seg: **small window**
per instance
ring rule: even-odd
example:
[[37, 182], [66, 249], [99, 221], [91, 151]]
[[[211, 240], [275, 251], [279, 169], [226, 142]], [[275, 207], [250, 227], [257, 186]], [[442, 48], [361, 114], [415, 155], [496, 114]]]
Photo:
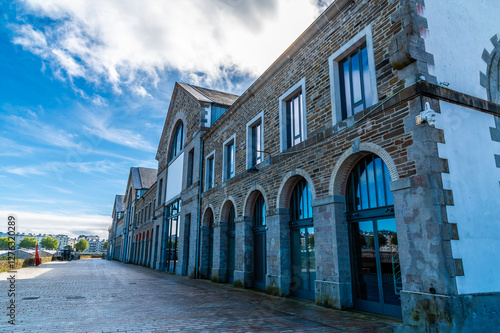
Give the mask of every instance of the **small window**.
[[227, 145], [226, 146], [226, 179], [232, 178], [234, 175], [234, 142], [232, 142]]
[[252, 151], [252, 165], [256, 165], [262, 162], [262, 153], [263, 149], [262, 144], [262, 125], [260, 121], [254, 125], [251, 129]]
[[211, 108], [211, 124], [209, 125], [213, 125], [217, 119], [219, 119], [222, 114], [228, 109], [227, 107], [212, 105]]
[[302, 103], [302, 92], [299, 92], [291, 98], [286, 102], [286, 119], [287, 141], [287, 147], [291, 147], [303, 141], [302, 126], [303, 119], [302, 115], [303, 113], [301, 109]]
[[235, 135], [224, 142], [223, 149], [223, 182], [235, 176]]
[[264, 156], [264, 141], [263, 112], [261, 112], [246, 124], [246, 164], [247, 170], [258, 164], [263, 162]]
[[370, 106], [371, 106], [371, 86], [367, 49], [366, 45], [362, 45], [339, 63], [340, 82], [342, 111], [342, 118], [345, 119], [352, 116]]
[[162, 200], [162, 195], [163, 183], [163, 179], [160, 179], [158, 190], [158, 203], [161, 204]]
[[174, 130], [174, 135], [170, 152], [169, 161], [173, 160], [181, 151], [183, 148], [183, 123], [181, 122], [176, 128], [175, 132]]
[[304, 78], [293, 86], [284, 94], [279, 98], [280, 118], [280, 140], [281, 152], [296, 145], [306, 140], [307, 138], [306, 104], [305, 87], [305, 78]]
[[193, 181], [193, 172], [194, 154], [194, 149], [193, 149], [189, 152], [188, 157], [187, 175], [186, 186], [188, 186], [192, 185]]
[[[353, 38], [333, 53], [328, 59], [330, 72], [332, 111], [332, 119], [334, 125], [379, 102], [378, 100], [374, 54], [373, 39], [370, 24]], [[351, 120], [346, 124], [350, 124], [355, 120]]]
[[211, 156], [207, 158], [206, 167], [206, 188], [207, 190], [210, 189], [214, 187], [214, 155]]

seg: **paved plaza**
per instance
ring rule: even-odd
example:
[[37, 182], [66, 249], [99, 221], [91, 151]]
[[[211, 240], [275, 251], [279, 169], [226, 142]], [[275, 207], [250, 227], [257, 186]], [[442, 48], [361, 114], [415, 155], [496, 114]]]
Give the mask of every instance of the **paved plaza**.
[[[398, 321], [376, 316], [353, 312], [332, 310], [316, 306], [313, 302], [272, 296], [254, 291], [235, 288], [229, 285], [213, 283], [205, 280], [195, 280], [142, 267], [99, 259], [82, 260], [67, 262], [51, 262], [37, 267], [25, 268], [18, 271], [15, 284], [16, 326], [8, 324], [7, 310], [2, 311], [0, 332], [216, 332], [391, 332], [400, 325]], [[0, 273], [0, 290], [3, 310], [8, 305], [9, 273]]]

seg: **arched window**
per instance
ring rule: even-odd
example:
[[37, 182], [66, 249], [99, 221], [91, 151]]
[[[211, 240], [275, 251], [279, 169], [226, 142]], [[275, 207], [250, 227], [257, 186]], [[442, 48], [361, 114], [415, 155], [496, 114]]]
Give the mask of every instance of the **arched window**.
[[312, 197], [309, 185], [305, 179], [301, 179], [295, 186], [292, 193], [290, 201], [290, 209], [291, 221], [295, 221], [308, 219], [312, 219], [312, 207], [311, 205]]
[[347, 210], [350, 212], [367, 209], [389, 206], [393, 205], [393, 199], [392, 194], [389, 188], [389, 184], [391, 180], [388, 168], [378, 156], [372, 154], [365, 157], [359, 162], [355, 166], [350, 175], [347, 184], [346, 192]]
[[291, 264], [292, 281], [294, 281], [292, 295], [298, 297], [315, 300], [315, 285], [316, 275], [315, 252], [314, 229], [313, 223], [312, 196], [309, 185], [306, 180], [302, 178], [295, 186], [290, 197], [290, 212]]
[[374, 154], [370, 154], [361, 159], [351, 171], [346, 186], [347, 219], [349, 228], [349, 238], [351, 258], [351, 270], [354, 306], [362, 310], [393, 316], [401, 317], [401, 306], [400, 293], [402, 289], [402, 277], [400, 265], [396, 222], [394, 214], [392, 193], [389, 188], [390, 178], [389, 170], [381, 158]]
[[180, 152], [183, 148], [183, 123], [181, 122], [176, 128], [174, 132], [174, 134], [172, 144], [170, 151], [170, 155], [169, 160], [171, 160], [175, 158]]
[[234, 205], [231, 204], [231, 206], [228, 213], [228, 231], [230, 232], [234, 232], [235, 230], [235, 212]]
[[262, 227], [266, 225], [266, 220], [265, 213], [266, 207], [263, 195], [261, 194], [260, 193], [256, 200], [254, 207], [254, 227], [259, 228], [257, 227]]

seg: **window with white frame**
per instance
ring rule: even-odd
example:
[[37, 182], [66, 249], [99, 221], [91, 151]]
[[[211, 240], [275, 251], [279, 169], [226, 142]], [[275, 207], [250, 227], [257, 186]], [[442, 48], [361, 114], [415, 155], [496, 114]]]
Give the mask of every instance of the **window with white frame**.
[[235, 134], [232, 137], [224, 142], [223, 149], [223, 182], [235, 176]]
[[378, 102], [378, 98], [376, 88], [376, 76], [371, 26], [368, 26], [351, 40], [332, 55], [329, 59], [331, 90], [332, 108], [333, 112], [332, 116], [334, 124], [348, 118]]
[[298, 144], [307, 138], [306, 104], [305, 87], [305, 77], [279, 98], [280, 118], [280, 133], [281, 151], [283, 151]]
[[214, 170], [214, 162], [215, 152], [210, 153], [206, 158], [206, 169], [205, 167], [206, 176], [205, 181], [206, 179], [206, 190], [208, 190], [214, 187], [214, 175], [215, 177]]
[[264, 149], [263, 140], [263, 112], [255, 117], [249, 122], [247, 124], [247, 169], [260, 163], [263, 161], [263, 153]]
[[170, 151], [169, 161], [173, 160], [177, 156], [179, 155], [183, 148], [184, 144], [184, 135], [183, 124], [184, 123], [180, 122], [175, 129]]

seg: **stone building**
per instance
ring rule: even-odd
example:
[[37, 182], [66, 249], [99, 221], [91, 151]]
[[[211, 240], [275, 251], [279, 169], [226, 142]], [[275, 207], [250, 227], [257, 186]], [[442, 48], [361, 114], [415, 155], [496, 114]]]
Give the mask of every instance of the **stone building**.
[[121, 246], [121, 240], [122, 230], [118, 230], [118, 225], [122, 226], [122, 221], [124, 214], [124, 209], [125, 205], [123, 199], [124, 201], [124, 195], [116, 195], [112, 213], [112, 223], [108, 230], [108, 238], [107, 259], [113, 259], [118, 260]]
[[137, 264], [150, 267], [153, 267], [153, 262], [155, 262], [155, 255], [158, 251], [159, 241], [159, 230], [155, 235], [155, 241], [153, 244], [153, 236], [155, 224], [154, 208], [156, 204], [156, 193], [157, 187], [155, 182], [135, 203], [135, 213], [132, 225], [133, 233], [131, 247], [132, 247], [131, 262]]
[[137, 202], [149, 189], [156, 181], [157, 169], [138, 167], [131, 167], [121, 209], [124, 211], [123, 216], [116, 222], [115, 247], [119, 246], [120, 250], [118, 254], [118, 260], [125, 262], [130, 262], [133, 254], [132, 251], [132, 246], [134, 235], [134, 219], [137, 212], [135, 206]]
[[175, 86], [156, 157], [159, 161], [155, 213], [150, 225], [161, 238], [152, 266], [175, 273], [255, 289], [282, 296], [290, 295], [313, 300], [318, 304], [339, 309], [353, 308], [402, 318], [408, 331], [473, 331], [479, 327], [486, 331], [494, 331], [499, 323], [500, 299], [499, 259], [490, 252], [500, 244], [499, 204], [495, 204], [500, 196], [500, 108], [499, 101], [500, 25], [495, 15], [500, 12], [500, 3], [492, 0], [471, 1], [403, 0], [346, 1], [336, 0], [240, 97], [178, 82]]

